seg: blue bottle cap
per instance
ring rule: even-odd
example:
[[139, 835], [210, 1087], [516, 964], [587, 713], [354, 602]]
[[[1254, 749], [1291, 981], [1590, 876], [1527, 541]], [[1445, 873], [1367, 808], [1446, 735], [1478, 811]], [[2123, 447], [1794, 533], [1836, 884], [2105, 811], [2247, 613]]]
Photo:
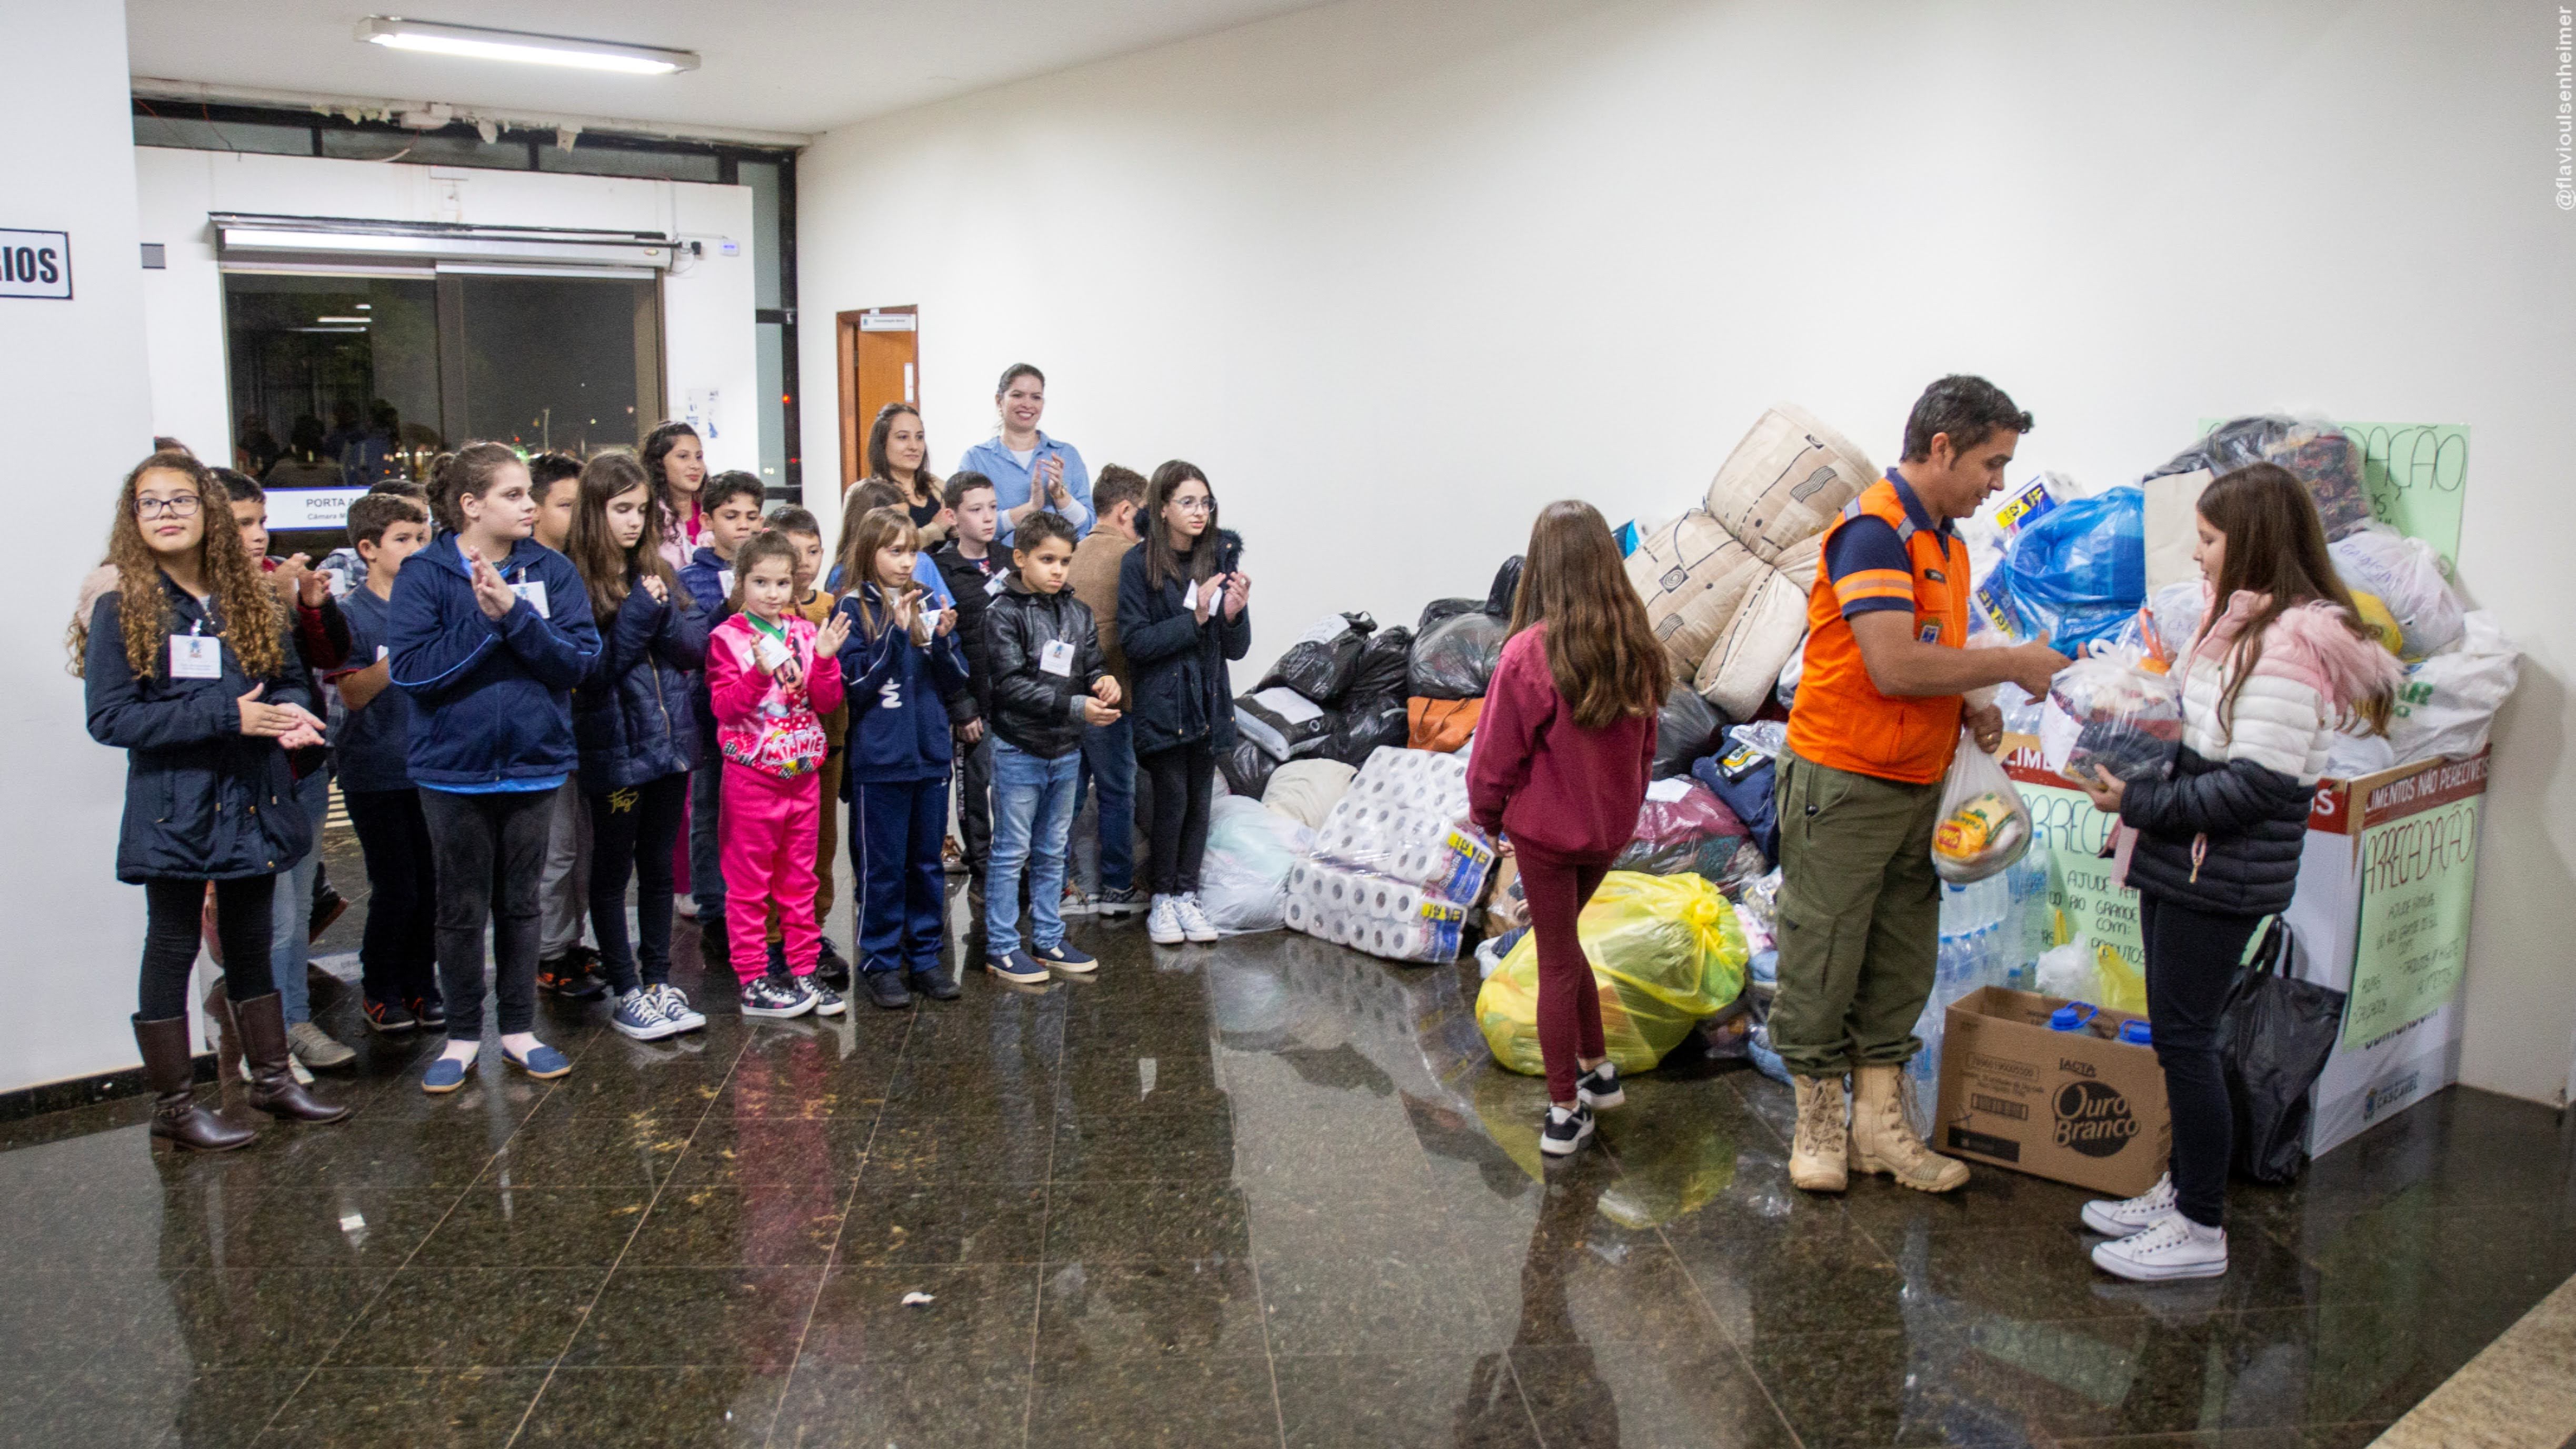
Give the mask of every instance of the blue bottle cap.
[[2050, 1030], [2062, 1032], [2072, 1032], [2082, 1030], [2098, 1011], [2089, 1003], [2073, 1002], [2055, 1009], [2050, 1016]]
[[2152, 1045], [2151, 1026], [2146, 1021], [2131, 1020], [2122, 1022], [2118, 1036], [2120, 1042], [2138, 1045]]

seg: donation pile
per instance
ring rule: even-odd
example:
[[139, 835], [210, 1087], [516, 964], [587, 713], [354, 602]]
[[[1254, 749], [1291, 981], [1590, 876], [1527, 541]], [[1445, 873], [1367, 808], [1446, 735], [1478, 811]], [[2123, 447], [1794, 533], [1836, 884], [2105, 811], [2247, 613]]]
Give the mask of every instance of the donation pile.
[[[1580, 915], [1577, 930], [1598, 990], [1607, 1054], [1625, 1073], [1651, 1070], [1704, 1019], [1716, 1015], [1742, 993], [1748, 951], [1733, 909], [1712, 884], [1694, 875], [1654, 876], [1613, 870]], [[1524, 935], [1478, 991], [1476, 1017], [1497, 1063], [1530, 1076], [1545, 1072], [1537, 1036], [1538, 967], [1535, 936]]]
[[1311, 626], [1273, 665], [1254, 690], [1236, 701], [1237, 746], [1222, 763], [1230, 791], [1256, 799], [1263, 795], [1272, 772], [1293, 760], [1324, 759], [1355, 767], [1380, 746], [1404, 744], [1408, 728], [1405, 693], [1414, 634], [1402, 627], [1381, 631], [1370, 614], [1356, 612], [1332, 615]]
[[1463, 759], [1390, 746], [1374, 751], [1314, 834], [1312, 847], [1286, 876], [1282, 914], [1287, 927], [1392, 960], [1445, 963], [1458, 957], [1468, 911], [1479, 900], [1496, 858], [1492, 845], [1459, 823], [1468, 812]]

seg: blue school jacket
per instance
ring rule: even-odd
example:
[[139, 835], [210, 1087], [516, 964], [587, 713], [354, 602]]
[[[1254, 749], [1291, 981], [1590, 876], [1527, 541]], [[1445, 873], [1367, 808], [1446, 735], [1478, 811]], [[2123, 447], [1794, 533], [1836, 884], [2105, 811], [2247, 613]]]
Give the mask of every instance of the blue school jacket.
[[568, 558], [531, 540], [520, 540], [496, 568], [512, 586], [542, 585], [545, 611], [524, 596], [499, 620], [486, 618], [475, 598], [455, 534], [443, 533], [407, 561], [395, 584], [390, 614], [392, 683], [408, 691], [416, 710], [409, 746], [409, 771], [416, 784], [429, 788], [480, 787], [563, 778], [575, 770], [579, 760], [571, 722], [570, 691], [586, 678], [601, 647], [586, 588]]
[[[915, 645], [907, 631], [888, 630], [872, 640], [866, 633], [856, 594], [844, 596], [837, 611], [849, 619], [850, 636], [840, 655], [849, 712], [844, 794], [852, 783], [892, 783], [944, 778], [954, 762], [950, 719], [942, 699], [967, 687], [967, 667], [954, 633], [934, 638], [928, 649]], [[882, 616], [882, 597], [874, 583], [863, 586], [871, 606]]]

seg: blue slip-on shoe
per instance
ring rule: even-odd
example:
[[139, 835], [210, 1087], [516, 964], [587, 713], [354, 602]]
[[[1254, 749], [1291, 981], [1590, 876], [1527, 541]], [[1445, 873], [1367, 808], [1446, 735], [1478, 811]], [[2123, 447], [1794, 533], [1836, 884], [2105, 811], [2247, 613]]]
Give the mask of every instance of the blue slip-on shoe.
[[1068, 974], [1089, 974], [1097, 969], [1097, 959], [1084, 953], [1064, 941], [1051, 946], [1038, 946], [1027, 952], [1036, 962]]
[[451, 1059], [442, 1056], [431, 1064], [422, 1081], [423, 1092], [436, 1095], [453, 1092], [462, 1086], [475, 1063], [473, 1059]]
[[1049, 979], [1047, 970], [1026, 949], [1012, 951], [1007, 956], [987, 957], [986, 970], [1004, 980], [1015, 984], [1028, 985], [1044, 983]]
[[505, 1048], [503, 1058], [535, 1080], [551, 1080], [567, 1075], [573, 1067], [569, 1058], [556, 1048], [540, 1043], [530, 1051], [524, 1059], [510, 1055]]

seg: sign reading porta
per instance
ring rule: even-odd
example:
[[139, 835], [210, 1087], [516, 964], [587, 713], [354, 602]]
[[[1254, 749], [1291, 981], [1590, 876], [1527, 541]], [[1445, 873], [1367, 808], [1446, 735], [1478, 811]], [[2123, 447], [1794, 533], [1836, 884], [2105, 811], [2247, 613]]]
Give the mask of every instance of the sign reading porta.
[[0, 228], [0, 297], [68, 300], [73, 296], [68, 234], [64, 232]]

